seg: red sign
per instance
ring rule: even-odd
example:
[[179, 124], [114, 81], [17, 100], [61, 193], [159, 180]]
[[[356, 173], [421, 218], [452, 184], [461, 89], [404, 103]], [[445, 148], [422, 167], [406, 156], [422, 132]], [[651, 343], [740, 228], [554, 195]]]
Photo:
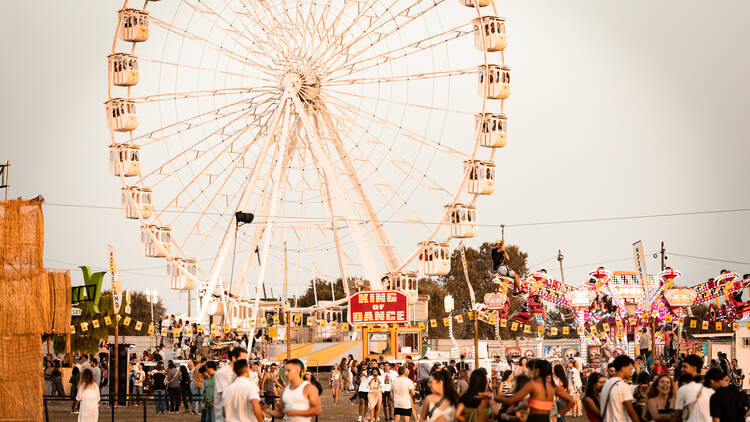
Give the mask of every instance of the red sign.
[[406, 294], [398, 291], [364, 291], [354, 294], [349, 300], [349, 322], [352, 324], [375, 324], [398, 323], [408, 323], [408, 302]]

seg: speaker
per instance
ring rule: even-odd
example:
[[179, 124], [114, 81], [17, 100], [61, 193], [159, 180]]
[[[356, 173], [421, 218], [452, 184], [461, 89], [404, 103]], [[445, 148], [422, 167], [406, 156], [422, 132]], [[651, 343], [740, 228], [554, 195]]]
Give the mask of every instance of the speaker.
[[[117, 354], [118, 364], [118, 399], [117, 404], [123, 406], [127, 404], [128, 382], [128, 358], [130, 349], [135, 346], [131, 344], [118, 344], [118, 350]], [[109, 347], [110, 351], [109, 374], [109, 393], [113, 395], [114, 394], [115, 376], [115, 355], [113, 352], [114, 344], [110, 342]]]

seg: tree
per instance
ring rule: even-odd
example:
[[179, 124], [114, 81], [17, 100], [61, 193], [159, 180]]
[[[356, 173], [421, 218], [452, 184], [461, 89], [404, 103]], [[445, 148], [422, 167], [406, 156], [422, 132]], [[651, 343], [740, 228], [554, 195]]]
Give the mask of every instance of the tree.
[[[306, 292], [301, 296], [297, 298], [297, 307], [309, 307], [315, 305], [315, 297], [317, 292], [317, 301], [329, 301], [334, 299], [333, 295], [331, 293], [331, 282], [318, 278], [313, 279], [315, 280], [311, 280]], [[338, 278], [335, 283], [335, 300], [341, 299], [346, 297], [343, 284], [341, 278]], [[313, 282], [315, 282], [315, 292], [313, 289]], [[293, 301], [291, 305], [295, 305]]]
[[[98, 308], [100, 312], [96, 314], [86, 306], [81, 306], [81, 315], [71, 319], [77, 333], [71, 335], [71, 351], [94, 353], [98, 350], [99, 342], [110, 335], [114, 335], [114, 325], [106, 326], [103, 318], [109, 315], [113, 325], [115, 320], [113, 310], [112, 291], [106, 291], [101, 294]], [[147, 335], [148, 326], [151, 321], [151, 306], [148, 300], [148, 296], [139, 292], [131, 292], [131, 313], [126, 315], [124, 303], [120, 310], [121, 322], [118, 330], [120, 336]], [[154, 321], [160, 321], [166, 313], [164, 306], [160, 302], [153, 305]], [[65, 350], [65, 336], [54, 336], [55, 350]], [[125, 316], [130, 316], [132, 320], [129, 327], [121, 325]], [[136, 321], [143, 321], [143, 327], [140, 332], [135, 330]], [[87, 331], [81, 331], [81, 322], [89, 322]], [[95, 329], [90, 322], [98, 318], [100, 327]]]
[[[419, 287], [420, 293], [430, 295], [430, 301], [428, 311], [430, 319], [437, 319], [438, 327], [430, 329], [429, 337], [448, 337], [447, 327], [442, 326], [443, 318], [447, 316], [444, 310], [443, 300], [449, 291], [454, 297], [454, 309], [453, 314], [464, 314], [471, 310], [471, 301], [464, 274], [460, 251], [454, 249], [451, 259], [451, 269], [448, 275], [438, 277], [430, 281], [420, 280]], [[491, 252], [494, 244], [485, 241], [478, 249], [467, 247], [465, 253], [469, 278], [476, 296], [476, 301], [482, 303], [485, 294], [495, 291], [497, 286], [492, 281], [493, 275]], [[528, 255], [514, 245], [506, 245], [509, 258], [508, 267], [523, 277], [528, 271], [526, 262]], [[465, 320], [463, 324], [456, 324], [454, 319], [454, 336], [458, 338], [473, 338], [474, 332], [473, 322]], [[479, 338], [490, 339], [495, 339], [495, 327], [479, 320]], [[523, 334], [520, 329], [514, 332], [507, 328], [500, 328], [502, 338], [515, 338]], [[523, 298], [510, 297], [510, 315], [523, 304]], [[532, 320], [531, 326], [535, 334], [536, 322]]]

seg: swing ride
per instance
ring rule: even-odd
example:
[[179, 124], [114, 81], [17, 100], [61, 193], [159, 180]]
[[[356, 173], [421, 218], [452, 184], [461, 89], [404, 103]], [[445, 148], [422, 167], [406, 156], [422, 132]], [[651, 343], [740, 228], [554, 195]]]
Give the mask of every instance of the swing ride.
[[[159, 2], [146, 0], [140, 9], [127, 0], [119, 11], [108, 66], [106, 114], [110, 137], [109, 172], [120, 181], [123, 215], [136, 223], [143, 255], [164, 259], [169, 289], [195, 292], [199, 323], [217, 316], [232, 327], [251, 331], [261, 316], [259, 309], [267, 287], [278, 293], [286, 305], [291, 283], [318, 278], [330, 281], [333, 290], [337, 278], [343, 280], [344, 296], [306, 308], [293, 308], [286, 311], [323, 310], [343, 305], [352, 295], [350, 280], [362, 277], [364, 288], [405, 292], [412, 306], [417, 300], [417, 276], [445, 275], [450, 268], [450, 240], [476, 236], [480, 197], [493, 193], [496, 175], [495, 153], [507, 143], [508, 120], [503, 105], [510, 94], [510, 68], [505, 64], [506, 24], [493, 1], [416, 1], [324, 2], [220, 0]], [[256, 221], [247, 225], [235, 220], [235, 212], [255, 213]]]

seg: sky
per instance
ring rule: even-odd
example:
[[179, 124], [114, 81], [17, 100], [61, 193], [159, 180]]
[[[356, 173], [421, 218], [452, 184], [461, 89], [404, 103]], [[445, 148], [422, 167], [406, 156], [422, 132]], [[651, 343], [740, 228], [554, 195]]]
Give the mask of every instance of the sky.
[[[750, 57], [745, 51], [750, 32], [744, 19], [750, 12], [750, 2], [731, 0], [710, 4], [693, 0], [652, 2], [641, 0], [627, 2], [514, 0], [496, 3], [508, 22], [510, 43], [505, 55], [513, 70], [512, 94], [505, 106], [511, 123], [509, 143], [496, 157], [499, 179], [497, 192], [479, 201], [480, 229], [477, 237], [465, 241], [470, 247], [499, 237], [499, 224], [506, 224], [505, 238], [528, 253], [530, 269], [544, 268], [558, 278], [557, 251], [564, 253], [565, 280], [577, 285], [600, 263], [611, 270], [633, 270], [632, 242], [643, 240], [649, 272], [658, 270], [659, 260], [653, 257], [663, 240], [669, 255], [667, 263], [683, 273], [683, 283], [694, 284], [716, 275], [725, 267], [741, 274], [750, 272], [750, 213], [746, 211], [574, 223], [524, 225], [533, 223], [720, 210], [750, 209], [745, 167], [750, 148], [746, 133], [746, 112], [750, 105], [750, 86], [746, 80]], [[108, 244], [116, 245], [125, 289], [158, 288], [170, 313], [185, 312], [187, 294], [166, 289], [163, 262], [139, 255], [136, 227], [123, 219], [118, 209], [120, 185], [109, 173], [106, 148], [110, 141], [102, 107], [107, 95], [106, 55], [110, 53], [119, 1], [6, 3], [0, 26], [5, 61], [0, 70], [2, 139], [0, 161], [11, 161], [9, 198], [45, 196], [45, 264], [51, 268], [72, 268], [74, 284], [81, 280], [78, 264], [105, 269]], [[446, 1], [444, 14], [459, 7], [455, 1]], [[88, 207], [67, 207], [52, 204], [80, 204]], [[301, 291], [304, 283], [296, 283], [292, 293]], [[436, 162], [430, 171], [437, 172], [442, 163]], [[450, 95], [467, 95], [459, 89]]]

